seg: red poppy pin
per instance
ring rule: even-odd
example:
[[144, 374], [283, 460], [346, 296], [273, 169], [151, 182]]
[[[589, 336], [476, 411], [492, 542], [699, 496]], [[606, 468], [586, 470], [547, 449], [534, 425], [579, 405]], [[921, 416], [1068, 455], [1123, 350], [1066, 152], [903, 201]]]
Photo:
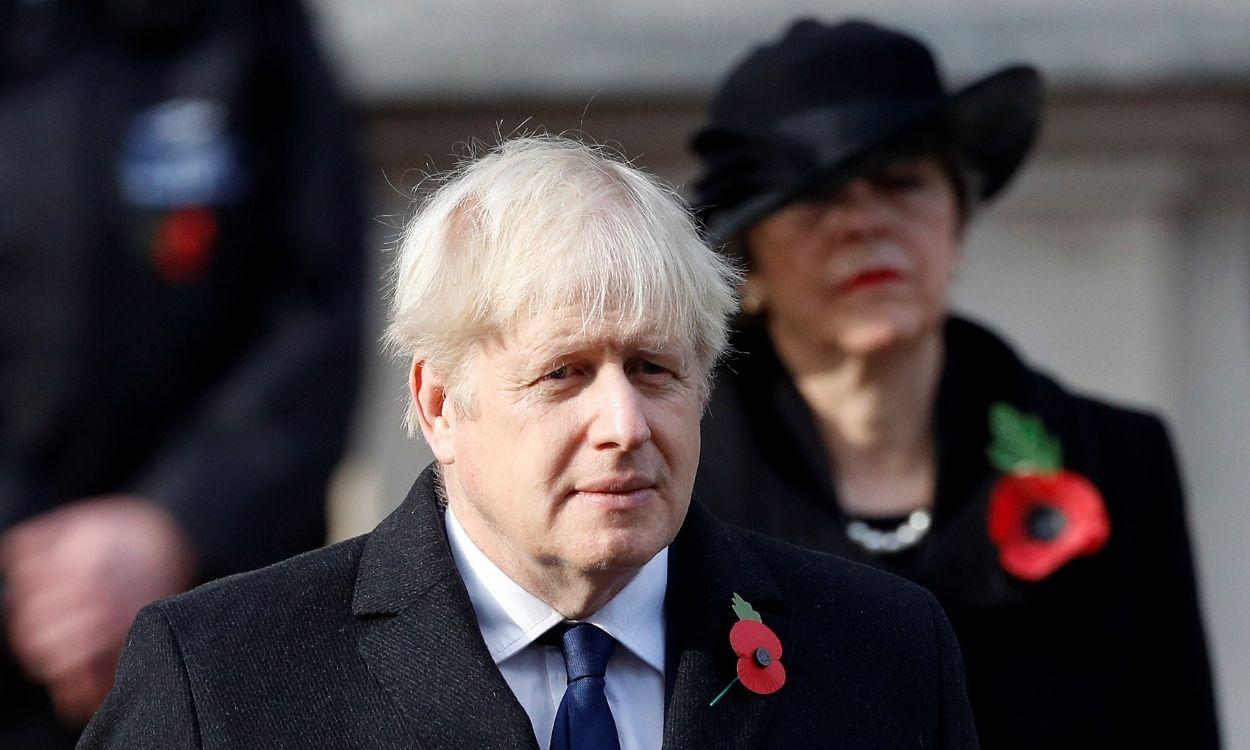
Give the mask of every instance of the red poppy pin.
[[161, 279], [169, 284], [191, 284], [202, 280], [207, 274], [212, 262], [219, 231], [217, 216], [211, 209], [199, 207], [177, 209], [165, 217], [158, 228], [153, 242], [152, 261]]
[[1046, 430], [1040, 417], [1022, 413], [1006, 403], [992, 404], [989, 417], [992, 440], [988, 449], [989, 461], [1003, 475], [992, 488], [987, 520], [989, 537], [998, 546], [1000, 563], [1007, 572], [1025, 581], [1041, 581], [1076, 557], [1093, 554], [1105, 545], [1110, 535], [1110, 523], [1100, 491], [1085, 476], [1063, 469], [1061, 443]]
[[729, 638], [731, 646], [738, 657], [736, 678], [712, 700], [709, 706], [714, 706], [738, 682], [754, 693], [762, 695], [771, 694], [781, 689], [786, 680], [786, 671], [780, 660], [782, 653], [782, 644], [774, 632], [762, 623], [762, 619], [756, 610], [739, 595], [734, 593], [731, 607], [740, 620], [731, 627]]

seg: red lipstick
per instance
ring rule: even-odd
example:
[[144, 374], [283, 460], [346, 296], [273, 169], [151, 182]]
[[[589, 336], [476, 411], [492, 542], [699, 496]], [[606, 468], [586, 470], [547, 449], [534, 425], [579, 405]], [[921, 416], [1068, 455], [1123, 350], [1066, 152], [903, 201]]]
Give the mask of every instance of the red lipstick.
[[904, 277], [902, 273], [894, 269], [886, 268], [879, 268], [865, 271], [855, 275], [838, 285], [838, 291], [847, 293], [875, 286], [893, 281], [902, 280]]

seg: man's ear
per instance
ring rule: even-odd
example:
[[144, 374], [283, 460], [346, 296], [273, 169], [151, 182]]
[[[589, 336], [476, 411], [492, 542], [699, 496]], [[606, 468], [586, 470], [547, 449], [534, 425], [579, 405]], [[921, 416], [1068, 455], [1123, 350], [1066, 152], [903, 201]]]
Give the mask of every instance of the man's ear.
[[445, 380], [441, 374], [426, 367], [424, 362], [414, 358], [410, 371], [409, 386], [419, 426], [436, 459], [443, 465], [454, 463], [454, 434], [455, 418], [448, 406], [445, 389]]

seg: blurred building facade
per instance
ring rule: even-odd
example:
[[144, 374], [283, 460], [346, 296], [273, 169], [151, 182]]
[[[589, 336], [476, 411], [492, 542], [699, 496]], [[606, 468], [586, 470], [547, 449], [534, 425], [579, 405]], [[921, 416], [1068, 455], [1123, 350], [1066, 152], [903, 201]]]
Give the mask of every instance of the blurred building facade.
[[[501, 4], [437, 0], [412, 5], [388, 0], [317, 0], [323, 31], [338, 56], [365, 120], [379, 274], [424, 169], [447, 167], [453, 147], [475, 137], [488, 143], [514, 130], [574, 131], [615, 145], [649, 169], [683, 186], [695, 175], [685, 144], [720, 73], [750, 46], [774, 35], [798, 14], [865, 15], [906, 28], [933, 42], [952, 82], [1015, 60], [1037, 63], [1049, 81], [1049, 112], [1040, 147], [1016, 185], [974, 224], [956, 293], [957, 307], [994, 326], [1039, 364], [1078, 389], [1160, 412], [1168, 418], [1180, 450], [1228, 748], [1250, 750], [1250, 646], [1243, 635], [1250, 616], [1250, 578], [1241, 545], [1250, 537], [1250, 17], [1250, 2], [1058, 2], [1039, 7], [1021, 0], [996, 3], [950, 0], [942, 5], [890, 2], [861, 6], [790, 1], [761, 7], [741, 0], [673, 4], [642, 0], [588, 7], [563, 0]], [[422, 443], [404, 437], [399, 423], [406, 367], [377, 355], [370, 368], [352, 458], [342, 467], [331, 511], [335, 535], [365, 531], [400, 499], [430, 455]], [[383, 283], [379, 281], [368, 335], [376, 341], [383, 322]]]

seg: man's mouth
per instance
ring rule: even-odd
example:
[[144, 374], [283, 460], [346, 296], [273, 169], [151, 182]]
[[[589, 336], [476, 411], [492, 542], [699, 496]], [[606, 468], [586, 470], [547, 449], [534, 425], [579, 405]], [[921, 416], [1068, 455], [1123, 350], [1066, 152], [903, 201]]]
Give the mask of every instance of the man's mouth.
[[655, 481], [642, 476], [627, 476], [592, 480], [576, 485], [572, 493], [575, 498], [613, 509], [627, 509], [640, 506], [650, 501], [655, 495]]

